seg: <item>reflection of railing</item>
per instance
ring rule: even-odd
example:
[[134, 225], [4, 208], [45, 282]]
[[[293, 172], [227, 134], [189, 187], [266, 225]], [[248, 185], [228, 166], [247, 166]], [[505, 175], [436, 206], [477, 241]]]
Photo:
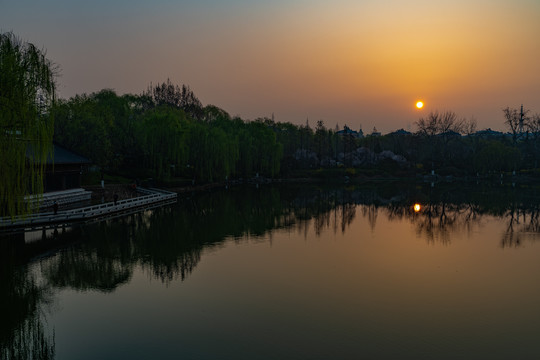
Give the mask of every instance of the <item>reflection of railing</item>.
[[138, 188], [137, 191], [146, 195], [133, 198], [108, 203], [69, 210], [59, 211], [55, 214], [52, 212], [45, 212], [23, 216], [17, 216], [13, 218], [0, 218], [0, 231], [8, 231], [37, 228], [48, 225], [57, 224], [63, 224], [84, 221], [96, 218], [109, 216], [114, 214], [126, 212], [133, 209], [148, 207], [157, 203], [171, 203], [176, 202], [177, 194], [175, 193], [153, 188], [151, 189]]

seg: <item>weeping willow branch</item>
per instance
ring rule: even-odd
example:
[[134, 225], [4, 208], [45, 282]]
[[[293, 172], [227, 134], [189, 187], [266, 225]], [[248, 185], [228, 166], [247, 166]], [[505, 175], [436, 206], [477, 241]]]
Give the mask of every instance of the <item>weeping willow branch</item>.
[[56, 95], [55, 77], [57, 72], [55, 67], [46, 57], [44, 51], [38, 49], [32, 44], [23, 42], [12, 33], [2, 33], [0, 37], [0, 197], [0, 216], [11, 216], [28, 213], [32, 210], [24, 203], [24, 196], [28, 194], [43, 194], [43, 180], [47, 158], [51, 152], [54, 126], [52, 110]]

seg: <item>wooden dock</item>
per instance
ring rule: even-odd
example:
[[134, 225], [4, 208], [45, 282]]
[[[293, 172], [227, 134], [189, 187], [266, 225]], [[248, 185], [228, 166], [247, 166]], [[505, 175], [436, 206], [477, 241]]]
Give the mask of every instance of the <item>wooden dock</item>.
[[175, 203], [177, 200], [177, 193], [167, 191], [153, 188], [148, 189], [142, 188], [137, 188], [137, 191], [143, 194], [143, 196], [113, 202], [73, 209], [55, 212], [42, 212], [24, 216], [18, 216], [13, 218], [5, 217], [0, 219], [0, 232], [15, 232], [68, 225], [76, 223], [100, 220], [100, 219], [126, 215], [126, 214], [163, 205]]

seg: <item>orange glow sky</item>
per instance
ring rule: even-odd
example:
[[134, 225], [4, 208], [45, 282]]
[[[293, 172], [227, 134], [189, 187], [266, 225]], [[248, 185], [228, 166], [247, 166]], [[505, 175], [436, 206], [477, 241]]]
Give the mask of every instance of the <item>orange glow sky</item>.
[[[46, 49], [49, 57], [60, 66], [59, 91], [61, 98], [111, 88], [120, 93], [141, 93], [149, 84], [166, 81], [189, 85], [204, 104], [213, 104], [245, 119], [275, 115], [276, 120], [302, 124], [308, 117], [312, 127], [320, 118], [330, 127], [347, 125], [370, 133], [374, 126], [383, 133], [403, 128], [415, 131], [414, 121], [431, 110], [453, 110], [461, 117], [476, 118], [480, 129], [488, 127], [505, 131], [501, 109], [507, 106], [518, 108], [522, 104], [534, 113], [540, 113], [540, 0], [449, 1], [345, 0], [324, 1], [290, 0], [286, 1], [236, 0], [229, 1], [117, 0], [84, 2], [75, 0], [20, 0], [1, 5], [0, 30], [13, 32], [22, 38]], [[426, 102], [423, 111], [415, 108], [417, 99]]]

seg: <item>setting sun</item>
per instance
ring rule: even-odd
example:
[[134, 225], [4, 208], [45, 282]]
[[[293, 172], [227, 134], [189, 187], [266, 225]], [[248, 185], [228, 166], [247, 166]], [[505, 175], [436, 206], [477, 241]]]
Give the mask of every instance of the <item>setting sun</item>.
[[417, 203], [415, 204], [414, 204], [413, 208], [415, 212], [419, 212], [421, 209], [421, 205]]
[[418, 109], [422, 109], [424, 105], [425, 104], [421, 101], [417, 101], [419, 102], [416, 102], [416, 108]]

